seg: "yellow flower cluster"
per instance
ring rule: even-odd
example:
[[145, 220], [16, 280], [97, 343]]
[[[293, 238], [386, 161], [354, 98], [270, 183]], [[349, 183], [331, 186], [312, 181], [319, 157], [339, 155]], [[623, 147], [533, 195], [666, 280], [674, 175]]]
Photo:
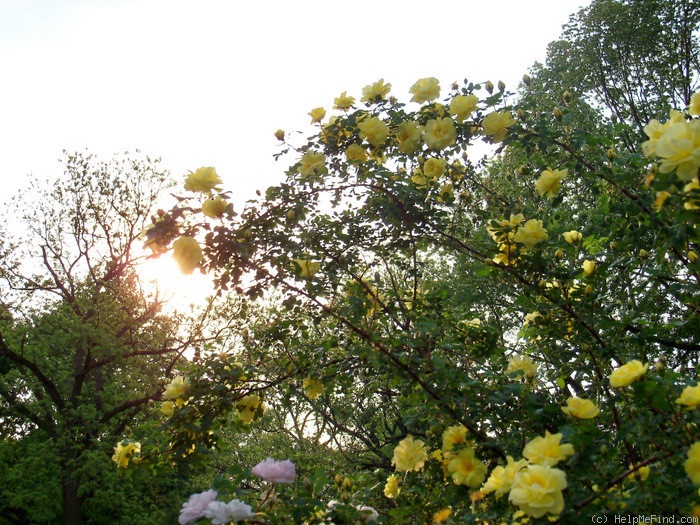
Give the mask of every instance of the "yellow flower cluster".
[[487, 468], [483, 462], [476, 458], [473, 441], [467, 439], [467, 429], [462, 425], [448, 427], [443, 433], [442, 440], [442, 452], [439, 457], [447, 474], [451, 477], [454, 483], [458, 485], [465, 485], [472, 488], [477, 488], [485, 479]]
[[[190, 386], [189, 380], [183, 376], [177, 376], [167, 385], [162, 397], [166, 400], [174, 400], [175, 404], [180, 407], [187, 403], [187, 399], [185, 396]], [[166, 413], [168, 410], [166, 407], [165, 409]]]
[[687, 182], [697, 177], [700, 166], [700, 119], [694, 119], [687, 121], [684, 114], [676, 111], [672, 111], [669, 120], [663, 124], [656, 120], [652, 120], [644, 127], [644, 131], [649, 139], [641, 145], [646, 156], [650, 157], [654, 156], [662, 159], [658, 170], [662, 173], [670, 173], [675, 171], [677, 177], [681, 180]]
[[491, 237], [498, 245], [500, 253], [493, 258], [493, 262], [507, 266], [511, 266], [516, 264], [519, 257], [524, 250], [531, 250], [535, 245], [550, 239], [546, 229], [542, 225], [542, 221], [535, 219], [531, 219], [523, 223], [525, 218], [521, 212], [516, 215], [511, 215], [509, 220], [492, 220], [488, 230]]
[[256, 417], [260, 408], [262, 407], [262, 401], [259, 395], [255, 394], [250, 394], [238, 400], [237, 406], [238, 414], [242, 422], [249, 425]]
[[320, 263], [304, 259], [296, 258], [298, 259], [294, 259], [294, 263], [299, 267], [299, 275], [304, 278], [312, 278], [320, 269]]
[[309, 399], [314, 400], [318, 398], [325, 391], [323, 383], [319, 379], [309, 376], [304, 379], [302, 385], [306, 395]]
[[[543, 226], [541, 220], [531, 219], [525, 222], [523, 214], [511, 215], [510, 220], [492, 220], [490, 225], [488, 231], [495, 242], [498, 243], [500, 253], [493, 258], [494, 263], [502, 264], [506, 266], [515, 264], [523, 250], [529, 250], [539, 243], [545, 241], [549, 238], [547, 231]], [[519, 244], [523, 246], [516, 246]]]
[[114, 447], [114, 453], [111, 459], [116, 463], [118, 468], [126, 468], [130, 460], [136, 463], [141, 451], [141, 445], [137, 442], [126, 442], [124, 441], [117, 444], [117, 447]]
[[507, 456], [507, 465], [497, 466], [491, 473], [481, 490], [486, 493], [495, 493], [497, 499], [509, 492], [509, 501], [518, 507], [524, 513], [532, 517], [539, 518], [546, 514], [559, 515], [564, 509], [563, 491], [567, 486], [566, 474], [561, 470], [555, 467], [556, 464], [575, 453], [572, 444], [560, 444], [562, 434], [551, 434], [547, 431], [544, 437], [539, 436], [527, 443], [522, 453], [526, 459], [515, 461], [511, 456]]
[[[652, 120], [644, 127], [644, 131], [648, 138], [642, 145], [643, 152], [648, 157], [657, 157], [660, 161], [658, 171], [663, 174], [674, 173], [679, 181], [686, 183], [680, 192], [675, 186], [656, 192], [654, 207], [657, 212], [663, 207], [665, 202], [675, 193], [680, 196], [685, 209], [692, 210], [700, 209], [700, 118], [700, 91], [691, 98], [692, 99], [686, 114], [697, 117], [687, 121], [685, 113], [672, 110], [668, 121], [662, 124], [657, 120]], [[654, 175], [648, 175], [647, 184], [654, 179]]]

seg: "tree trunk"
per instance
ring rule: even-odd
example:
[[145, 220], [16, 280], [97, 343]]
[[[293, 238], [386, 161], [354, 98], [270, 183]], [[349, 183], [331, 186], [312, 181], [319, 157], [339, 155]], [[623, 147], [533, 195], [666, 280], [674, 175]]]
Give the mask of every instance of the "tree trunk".
[[83, 502], [83, 498], [78, 496], [79, 483], [73, 478], [71, 470], [69, 468], [64, 466], [63, 479], [63, 501], [64, 525], [78, 525], [80, 522], [80, 510]]

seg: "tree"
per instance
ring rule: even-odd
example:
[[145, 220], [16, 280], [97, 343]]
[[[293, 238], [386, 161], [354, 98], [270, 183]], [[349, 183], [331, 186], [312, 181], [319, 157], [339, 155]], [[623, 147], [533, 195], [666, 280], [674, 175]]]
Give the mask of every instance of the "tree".
[[[569, 522], [588, 522], [592, 516], [624, 509], [633, 513], [654, 507], [672, 513], [688, 513], [695, 493], [694, 427], [698, 422], [696, 386], [698, 361], [698, 163], [687, 149], [672, 157], [665, 142], [677, 133], [697, 133], [697, 117], [665, 123], [644, 147], [649, 156], [659, 156], [660, 169], [635, 150], [617, 147], [630, 130], [627, 124], [603, 125], [603, 118], [590, 118], [595, 125], [579, 128], [572, 114], [592, 114], [571, 96], [558, 111], [536, 111], [544, 99], [506, 104], [505, 86], [458, 84], [440, 100], [438, 80], [420, 79], [412, 89], [414, 108], [387, 96], [391, 87], [380, 81], [365, 88], [362, 104], [341, 96], [336, 102], [339, 111], [302, 145], [284, 144], [294, 157], [285, 182], [271, 188], [238, 216], [222, 216], [210, 221], [173, 210], [173, 223], [191, 235], [204, 225], [202, 266], [216, 275], [219, 287], [260, 298], [273, 288], [283, 294], [284, 315], [270, 320], [263, 344], [276, 359], [252, 365], [300, 386], [308, 376], [321, 381], [325, 392], [314, 405], [317, 420], [334, 423], [337, 431], [355, 439], [357, 457], [371, 457], [369, 488], [398, 474], [402, 491], [398, 498], [373, 500], [390, 519], [427, 521], [451, 513], [459, 520], [519, 519], [544, 520], [547, 514]], [[479, 139], [496, 146], [503, 162], [527, 158], [526, 169], [502, 171], [472, 162], [467, 154]], [[321, 491], [313, 494], [307, 497], [304, 517], [316, 523], [335, 518]], [[362, 419], [362, 410], [334, 418], [345, 398], [364, 405], [377, 417]], [[186, 185], [217, 186], [205, 169], [189, 174]], [[360, 504], [370, 494], [362, 488], [343, 501]], [[276, 515], [281, 524], [288, 505]], [[694, 97], [691, 114], [700, 114]]]
[[[157, 419], [152, 402], [161, 399], [168, 378], [173, 378], [183, 365], [183, 353], [205, 343], [201, 325], [209, 312], [200, 315], [199, 324], [180, 315], [164, 313], [161, 297], [142, 288], [136, 268], [142, 258], [142, 231], [149, 224], [160, 194], [172, 184], [158, 161], [142, 155], [117, 157], [105, 163], [88, 154], [76, 153], [64, 156], [65, 175], [48, 188], [33, 183], [6, 212], [0, 272], [4, 284], [2, 302], [5, 312], [0, 329], [0, 420], [4, 453], [12, 457], [0, 503], [6, 516], [16, 512], [17, 522], [56, 521], [61, 514], [65, 523], [114, 523], [135, 517], [129, 498], [142, 497], [154, 486], [151, 472], [126, 479], [113, 469], [113, 446], [127, 437], [124, 446], [150, 436], [136, 434], [134, 428]], [[158, 470], [166, 479], [161, 483], [160, 503], [179, 506], [167, 481], [176, 472], [168, 468]], [[26, 473], [26, 463], [53, 465], [52, 475]], [[62, 505], [42, 505], [43, 492], [62, 494]], [[28, 484], [11, 484], [19, 475], [32, 482], [36, 490], [26, 492]], [[16, 231], [18, 219], [24, 230]], [[158, 457], [151, 464], [158, 469]]]
[[549, 45], [546, 67], [539, 72], [547, 79], [549, 92], [556, 92], [555, 85], [559, 85], [562, 92], [567, 89], [586, 96], [620, 120], [630, 124], [632, 134], [623, 145], [633, 149], [643, 136], [643, 127], [653, 119], [665, 119], [670, 109], [683, 109], [689, 105], [691, 95], [699, 88], [700, 72], [698, 32], [700, 28], [700, 3], [694, 0], [594, 0], [591, 4], [572, 15], [560, 38]]

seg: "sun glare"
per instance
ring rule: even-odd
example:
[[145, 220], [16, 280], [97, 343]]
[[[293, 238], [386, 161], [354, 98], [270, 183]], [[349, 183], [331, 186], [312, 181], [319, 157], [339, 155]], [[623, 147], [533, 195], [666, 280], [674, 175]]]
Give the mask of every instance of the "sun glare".
[[158, 258], [148, 259], [139, 265], [138, 272], [144, 288], [147, 293], [156, 294], [166, 303], [167, 307], [179, 311], [189, 310], [194, 306], [202, 306], [207, 298], [215, 293], [212, 278], [197, 271], [190, 275], [182, 274], [174, 260], [169, 255], [164, 255]]

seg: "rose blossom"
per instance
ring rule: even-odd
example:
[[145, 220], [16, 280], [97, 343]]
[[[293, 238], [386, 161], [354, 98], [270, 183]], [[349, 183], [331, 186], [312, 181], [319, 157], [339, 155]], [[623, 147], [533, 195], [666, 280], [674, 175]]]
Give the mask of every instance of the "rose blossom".
[[248, 519], [254, 517], [251, 506], [237, 499], [233, 499], [228, 504], [218, 501], [211, 502], [205, 512], [205, 516], [212, 520], [212, 525], [221, 525], [226, 524], [232, 521], [236, 522]]
[[183, 504], [178, 522], [181, 525], [185, 525], [193, 522], [203, 517], [206, 510], [211, 502], [215, 500], [217, 496], [217, 492], [213, 490], [209, 490], [204, 492], [191, 495], [188, 501]]
[[294, 481], [296, 473], [294, 463], [288, 460], [280, 461], [276, 461], [270, 457], [253, 467], [252, 472], [255, 475], [269, 482], [276, 483], [291, 483]]

